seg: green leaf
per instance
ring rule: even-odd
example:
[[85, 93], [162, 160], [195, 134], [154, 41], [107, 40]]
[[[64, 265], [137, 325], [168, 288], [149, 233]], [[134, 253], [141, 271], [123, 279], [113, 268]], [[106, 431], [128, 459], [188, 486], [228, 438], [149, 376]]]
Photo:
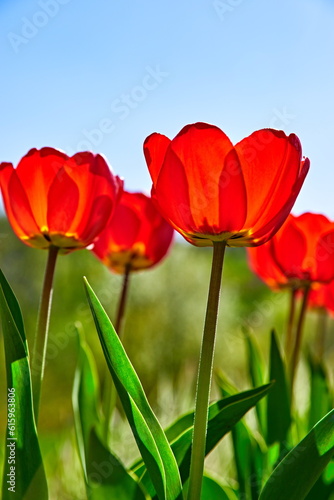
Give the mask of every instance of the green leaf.
[[329, 383], [324, 366], [321, 362], [309, 358], [309, 363], [311, 379], [311, 389], [309, 421], [309, 428], [316, 424], [324, 415], [326, 415], [331, 408], [331, 399]]
[[212, 500], [216, 499], [223, 500], [236, 500], [238, 498], [231, 488], [222, 485], [213, 478], [205, 473], [203, 477], [202, 489], [201, 496], [201, 500]]
[[[236, 469], [239, 486], [239, 494], [242, 498], [257, 499], [262, 485], [262, 480], [264, 465], [264, 458], [267, 450], [262, 438], [261, 446], [248, 427], [241, 419], [232, 429], [232, 439]], [[228, 397], [236, 393], [236, 388], [228, 381], [224, 375], [220, 373], [217, 379], [221, 392], [224, 397]], [[257, 403], [256, 408], [264, 400], [262, 399]], [[261, 436], [257, 432], [258, 440]]]
[[75, 424], [80, 457], [84, 469], [87, 488], [87, 493], [89, 500], [104, 500], [108, 498], [114, 498], [120, 500], [145, 500], [146, 497], [134, 476], [126, 470], [121, 462], [108, 448], [99, 437], [99, 433], [102, 428], [98, 406], [99, 395], [98, 378], [94, 359], [88, 345], [81, 339], [80, 343], [78, 364], [76, 372], [72, 399], [75, 418]]
[[149, 498], [144, 493], [136, 478], [129, 473], [119, 459], [113, 454], [109, 450], [102, 442], [97, 433], [94, 427], [91, 432], [87, 458], [87, 474], [89, 486], [89, 491], [88, 496], [90, 500], [106, 500], [107, 498], [121, 500], [144, 500]]
[[[257, 387], [263, 384], [264, 380], [264, 364], [257, 344], [254, 338], [250, 334], [246, 338], [247, 351], [248, 355], [248, 364], [249, 372], [251, 379], [253, 387]], [[266, 402], [263, 398], [256, 406], [256, 412], [257, 416], [258, 424], [263, 436], [266, 436]]]
[[320, 476], [309, 492], [305, 498], [305, 500], [313, 500], [317, 499], [326, 500], [333, 500], [334, 496], [334, 486], [333, 484], [329, 484], [329, 485], [325, 483], [322, 476]]
[[88, 451], [91, 429], [98, 425], [99, 419], [97, 404], [98, 398], [98, 377], [94, 359], [88, 346], [80, 336], [78, 329], [78, 334], [80, 339], [79, 348], [79, 353], [77, 367], [75, 374], [72, 398], [76, 435], [78, 444], [80, 460], [87, 480], [86, 461], [86, 455]]
[[252, 473], [252, 452], [253, 442], [246, 426], [241, 420], [232, 429], [232, 439], [234, 452], [234, 456], [239, 486], [239, 492], [247, 498], [251, 498], [251, 484], [249, 480]]
[[139, 449], [151, 478], [152, 482], [160, 500], [174, 500], [182, 498], [182, 487], [178, 467], [174, 456], [165, 434], [150, 406], [138, 377], [108, 317], [89, 284], [85, 281], [86, 290], [89, 303], [106, 360], [116, 388]]
[[268, 396], [267, 403], [267, 441], [268, 445], [278, 442], [283, 444], [286, 440], [288, 430], [291, 424], [290, 407], [290, 396], [285, 373], [285, 369], [277, 342], [275, 332], [272, 332], [270, 354], [270, 380], [275, 380], [275, 386]]
[[[24, 500], [46, 500], [48, 496], [47, 483], [39, 445], [33, 410], [29, 361], [23, 322], [19, 305], [15, 296], [2, 272], [0, 270], [0, 313], [4, 340], [7, 381], [7, 394], [15, 394], [15, 406], [7, 408], [15, 409], [14, 416], [15, 421], [7, 425], [5, 448], [5, 456], [2, 491], [2, 500], [9, 500], [17, 499]], [[8, 488], [13, 488], [13, 484], [9, 483], [11, 471], [15, 480], [14, 490]]]
[[310, 490], [334, 455], [334, 409], [316, 424], [305, 438], [294, 448], [289, 452], [273, 471], [260, 495], [260, 500], [304, 500]]
[[[216, 446], [223, 436], [227, 434], [236, 423], [263, 397], [271, 390], [272, 384], [267, 385], [229, 397], [218, 402], [217, 406], [211, 405], [209, 413], [209, 417], [206, 446], [206, 456]], [[190, 462], [192, 429], [189, 429], [178, 438], [172, 445], [173, 450], [180, 466], [180, 471], [183, 482], [188, 479]]]
[[[226, 398], [211, 404], [209, 408], [209, 416], [206, 447], [206, 455], [209, 454], [218, 443], [244, 415], [250, 409], [263, 397], [270, 391], [272, 384], [267, 385]], [[189, 476], [190, 463], [193, 426], [191, 425], [180, 434], [171, 444], [172, 449], [179, 466], [182, 482], [185, 483]], [[142, 476], [142, 483], [151, 496], [154, 496], [147, 473]], [[181, 418], [182, 423], [193, 421], [189, 416], [193, 416], [193, 412]], [[137, 465], [136, 474], [142, 474], [144, 470]], [[173, 424], [174, 430], [177, 424]], [[178, 423], [179, 430], [181, 430]]]

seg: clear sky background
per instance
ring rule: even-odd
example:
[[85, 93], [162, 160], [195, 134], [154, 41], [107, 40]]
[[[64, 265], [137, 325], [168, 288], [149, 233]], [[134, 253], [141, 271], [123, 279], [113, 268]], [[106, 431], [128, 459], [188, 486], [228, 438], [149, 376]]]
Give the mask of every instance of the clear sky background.
[[259, 128], [271, 127], [298, 134], [303, 146], [303, 153], [311, 159], [311, 169], [293, 211], [298, 214], [304, 211], [322, 212], [334, 219], [334, 176], [333, 172], [334, 116], [334, 0], [165, 0], [0, 0], [0, 23], [1, 91], [0, 95], [1, 141], [0, 160], [16, 163], [32, 147], [52, 146], [72, 154], [77, 151], [89, 149], [104, 154], [115, 172], [124, 177], [127, 190], [150, 190], [150, 181], [142, 151], [142, 145], [146, 136], [155, 131], [173, 137], [185, 124], [202, 121], [218, 125], [235, 143]]

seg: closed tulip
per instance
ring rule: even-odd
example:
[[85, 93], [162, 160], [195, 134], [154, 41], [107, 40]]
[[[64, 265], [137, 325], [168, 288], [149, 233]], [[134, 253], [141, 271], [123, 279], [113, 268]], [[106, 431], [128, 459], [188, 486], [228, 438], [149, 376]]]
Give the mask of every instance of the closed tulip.
[[62, 253], [86, 247], [93, 242], [109, 220], [122, 191], [123, 181], [112, 173], [103, 157], [89, 152], [78, 153], [71, 157], [53, 148], [46, 147], [39, 150], [31, 149], [21, 160], [15, 169], [11, 163], [2, 163], [0, 167], [0, 182], [6, 211], [11, 225], [15, 233], [23, 242], [32, 247], [44, 249], [55, 247]]
[[155, 133], [149, 136], [144, 143], [144, 152], [153, 183], [152, 194], [165, 218], [190, 242], [198, 246], [212, 246], [215, 241], [225, 242], [229, 246], [256, 246], [268, 241], [279, 229], [290, 212], [303, 183], [309, 168], [309, 159], [302, 160], [301, 145], [296, 135], [292, 134], [288, 136], [282, 131], [267, 129], [257, 131], [234, 146], [224, 132], [217, 127], [202, 122], [185, 126], [172, 141], [163, 135]]
[[250, 266], [257, 275], [270, 286], [274, 288], [279, 288], [283, 286], [289, 286], [297, 289], [316, 283], [328, 283], [334, 279], [334, 223], [322, 214], [306, 213], [299, 216], [290, 215], [282, 227], [270, 241], [260, 247], [248, 249], [248, 253]]
[[121, 197], [120, 201], [110, 222], [97, 239], [92, 249], [95, 254], [113, 271], [123, 275], [128, 267], [131, 272], [149, 268], [161, 261], [166, 254], [171, 244], [174, 231], [161, 215], [150, 197], [142, 193], [131, 193], [124, 191]]
[[[299, 216], [290, 215], [284, 224], [271, 240], [260, 247], [248, 249], [250, 264], [254, 271], [272, 288], [289, 287], [292, 293], [285, 348], [287, 355], [291, 352], [290, 371], [290, 381], [292, 390], [302, 342], [303, 327], [307, 307], [322, 307], [330, 309], [333, 305], [333, 298], [332, 285], [328, 285], [334, 278], [334, 223], [322, 214], [306, 213]], [[296, 327], [296, 332], [293, 336], [293, 325], [295, 313], [295, 302], [297, 294], [302, 296], [302, 302]]]

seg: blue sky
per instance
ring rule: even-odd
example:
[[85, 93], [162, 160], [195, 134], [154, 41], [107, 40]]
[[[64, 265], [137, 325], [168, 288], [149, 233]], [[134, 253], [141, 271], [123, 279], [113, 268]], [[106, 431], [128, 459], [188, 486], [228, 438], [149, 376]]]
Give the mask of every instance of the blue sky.
[[129, 190], [149, 190], [150, 182], [142, 152], [142, 144], [146, 136], [155, 131], [172, 137], [187, 123], [203, 121], [220, 126], [235, 143], [259, 128], [272, 127], [295, 133], [301, 138], [304, 154], [311, 159], [311, 169], [294, 209], [296, 214], [306, 211], [322, 212], [334, 219], [334, 180], [332, 158], [334, 102], [334, 2], [322, 0], [171, 0], [164, 2], [141, 0], [110, 1], [106, 0], [0, 0], [0, 52], [2, 73], [0, 98], [1, 128], [1, 160], [15, 163], [32, 147], [53, 146], [72, 154], [77, 150], [90, 149], [104, 154], [115, 172], [123, 176]]

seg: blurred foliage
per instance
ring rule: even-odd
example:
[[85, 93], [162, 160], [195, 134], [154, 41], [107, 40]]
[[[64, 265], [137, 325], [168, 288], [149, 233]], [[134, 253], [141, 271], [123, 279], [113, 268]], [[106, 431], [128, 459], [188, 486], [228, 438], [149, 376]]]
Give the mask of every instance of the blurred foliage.
[[[129, 297], [125, 316], [123, 341], [127, 352], [141, 380], [153, 408], [163, 425], [167, 425], [182, 411], [188, 411], [193, 405], [198, 360], [211, 266], [212, 248], [196, 248], [177, 238], [173, 248], [163, 263], [153, 269], [131, 275]], [[54, 471], [61, 467], [57, 461], [53, 442], [57, 441], [57, 455], [71, 461], [72, 473], [80, 478], [80, 469], [73, 448], [73, 415], [71, 403], [72, 384], [77, 358], [77, 340], [74, 326], [77, 321], [82, 323], [88, 342], [96, 358], [102, 385], [107, 369], [84, 292], [82, 276], [86, 276], [111, 318], [114, 318], [123, 277], [113, 274], [86, 249], [59, 257], [56, 270], [45, 376], [42, 392], [40, 423], [47, 469]], [[252, 387], [246, 369], [246, 336], [255, 332], [264, 359], [269, 359], [270, 330], [275, 327], [280, 341], [283, 337], [289, 299], [287, 293], [273, 293], [250, 272], [244, 249], [228, 249], [226, 254], [218, 328], [215, 366], [224, 371], [240, 390]], [[5, 218], [0, 218], [0, 251], [1, 267], [21, 304], [30, 350], [32, 345], [47, 253], [27, 247], [16, 238]], [[130, 461], [137, 452], [129, 431], [119, 415], [112, 440], [123, 448], [117, 452]], [[309, 374], [302, 364], [299, 373], [299, 384], [304, 390], [298, 391], [297, 406], [301, 412], [306, 408], [309, 392]], [[0, 408], [6, 408], [6, 400], [3, 342], [0, 338]], [[316, 324], [316, 315], [311, 312], [307, 327], [306, 344], [311, 352]], [[333, 331], [327, 336], [326, 357], [329, 366], [333, 366], [334, 352]], [[6, 411], [0, 411], [0, 442], [4, 442]], [[77, 488], [77, 497], [70, 490], [68, 498], [81, 498]], [[59, 484], [55, 484], [52, 489], [61, 491]], [[213, 388], [213, 397], [218, 396], [217, 389]], [[60, 474], [66, 482], [66, 473]], [[0, 460], [4, 450], [0, 448]], [[61, 498], [67, 499], [65, 492]]]

